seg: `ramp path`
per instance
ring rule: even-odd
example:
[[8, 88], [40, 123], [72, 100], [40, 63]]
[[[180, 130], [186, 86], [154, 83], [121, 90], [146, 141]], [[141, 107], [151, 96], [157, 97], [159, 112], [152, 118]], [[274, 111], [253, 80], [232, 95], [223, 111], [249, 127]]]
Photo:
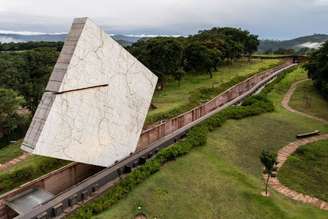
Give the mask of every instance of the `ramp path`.
[[[278, 178], [274, 177], [269, 179], [269, 184], [273, 189], [287, 197], [300, 202], [311, 205], [320, 209], [328, 211], [328, 202], [319, 199], [315, 197], [304, 194], [293, 190], [281, 184]], [[277, 154], [278, 168], [278, 172], [290, 155], [294, 153], [300, 146], [304, 145], [318, 141], [328, 139], [328, 134], [324, 134], [322, 135], [298, 140], [288, 144], [279, 150]], [[289, 102], [294, 92], [297, 87], [297, 85], [310, 79], [306, 79], [293, 83], [282, 100], [281, 105], [286, 109], [291, 112], [296, 113], [321, 122], [328, 124], [328, 121], [321, 118], [306, 114], [298, 111], [294, 109], [289, 106]], [[263, 176], [266, 177], [266, 175]]]

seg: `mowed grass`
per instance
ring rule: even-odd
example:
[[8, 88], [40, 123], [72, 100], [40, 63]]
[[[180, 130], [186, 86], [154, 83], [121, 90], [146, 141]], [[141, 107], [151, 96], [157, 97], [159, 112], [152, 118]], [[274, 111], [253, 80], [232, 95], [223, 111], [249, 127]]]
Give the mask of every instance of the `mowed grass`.
[[0, 149], [0, 164], [3, 164], [19, 156], [23, 153], [20, 147], [22, 141], [20, 140], [15, 143], [11, 144], [10, 144]]
[[328, 127], [318, 122], [287, 111], [280, 106], [280, 101], [292, 82], [305, 78], [305, 73], [301, 69], [297, 69], [278, 84], [270, 95], [270, 99], [275, 103], [276, 111], [258, 116], [239, 120], [231, 120], [209, 134], [207, 145], [193, 151], [189, 154], [163, 166], [160, 172], [155, 174], [129, 194], [129, 196], [96, 218], [111, 218], [120, 219], [133, 218], [138, 211], [138, 206], [142, 207], [142, 211], [150, 218], [170, 219], [215, 218], [328, 218], [328, 213], [310, 206], [298, 203], [272, 191], [272, 197], [266, 198], [259, 194], [265, 189], [261, 173], [262, 167], [259, 161], [259, 155], [262, 149], [276, 151], [291, 141], [295, 140], [296, 133], [309, 130], [318, 129], [324, 132], [328, 132]]
[[153, 103], [157, 108], [157, 109], [149, 111], [148, 114], [150, 116], [157, 113], [166, 112], [180, 106], [188, 103], [191, 91], [203, 87], [208, 87], [217, 86], [222, 83], [229, 81], [236, 76], [240, 76], [251, 75], [264, 70], [268, 69], [281, 63], [281, 60], [277, 59], [257, 60], [255, 59], [250, 61], [250, 62], [245, 59], [237, 61], [230, 65], [226, 65], [218, 68], [218, 71], [213, 73], [213, 78], [209, 78], [209, 74], [202, 74], [198, 75], [189, 73], [184, 77], [180, 84], [177, 81], [170, 79], [167, 82], [164, 90], [156, 92], [153, 98]]
[[302, 193], [314, 196], [323, 200], [328, 201], [328, 145], [328, 140], [324, 140], [301, 146], [295, 153], [290, 156], [286, 162], [282, 167], [279, 172], [278, 176], [281, 183], [287, 186], [296, 191], [302, 192]]
[[299, 111], [315, 116], [322, 118], [328, 121], [328, 101], [323, 98], [317, 91], [313, 85], [313, 84], [312, 80], [308, 80], [298, 85], [290, 101], [289, 105], [293, 108]]

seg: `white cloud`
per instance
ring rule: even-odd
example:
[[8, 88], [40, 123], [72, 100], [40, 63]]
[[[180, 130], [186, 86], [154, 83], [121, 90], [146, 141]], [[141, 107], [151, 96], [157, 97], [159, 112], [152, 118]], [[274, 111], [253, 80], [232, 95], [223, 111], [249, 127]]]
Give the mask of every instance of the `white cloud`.
[[324, 4], [327, 0], [233, 0], [133, 0], [94, 0], [90, 1], [72, 0], [31, 0], [27, 1], [17, 0], [0, 0], [0, 6], [3, 10], [0, 14], [0, 24], [3, 29], [28, 30], [54, 32], [68, 30], [73, 17], [88, 16], [114, 33], [121, 32], [136, 34], [160, 34], [164, 33], [171, 34], [187, 34], [195, 31], [213, 26], [238, 26], [248, 29], [265, 37], [271, 36], [286, 37], [299, 34], [301, 32], [321, 32], [325, 29], [324, 21], [328, 21], [328, 8]]
[[328, 0], [315, 0], [315, 3], [319, 5], [328, 5]]

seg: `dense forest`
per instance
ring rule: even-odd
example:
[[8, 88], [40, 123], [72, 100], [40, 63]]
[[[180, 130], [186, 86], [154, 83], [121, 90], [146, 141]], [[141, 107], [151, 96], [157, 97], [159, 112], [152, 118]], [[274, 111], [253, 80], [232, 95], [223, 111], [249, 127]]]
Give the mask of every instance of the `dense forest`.
[[320, 49], [316, 51], [311, 55], [310, 60], [306, 67], [309, 72], [309, 77], [313, 79], [314, 83], [314, 85], [323, 96], [327, 99], [328, 99], [328, 40]]
[[50, 48], [54, 48], [58, 51], [60, 51], [63, 45], [63, 42], [46, 42], [42, 41], [38, 42], [34, 42], [30, 41], [32, 42], [20, 42], [14, 43], [16, 42], [6, 43], [1, 43], [0, 41], [0, 51], [20, 51], [29, 50], [37, 48], [42, 48], [46, 47]]
[[[249, 56], [256, 51], [259, 44], [257, 36], [251, 34], [247, 31], [234, 28], [212, 28], [214, 29], [201, 31], [197, 34], [187, 37], [160, 37], [144, 39], [140, 40], [131, 46], [126, 48], [156, 74], [160, 78], [158, 87], [164, 90], [166, 78], [171, 77], [179, 81], [183, 78], [184, 74], [188, 72], [195, 74], [207, 74], [212, 78], [212, 72], [225, 62], [230, 62], [243, 56]], [[0, 135], [8, 136], [15, 132], [26, 128], [31, 115], [35, 112], [51, 72], [55, 64], [63, 43], [59, 42], [28, 42], [26, 43], [8, 43], [0, 44]]]

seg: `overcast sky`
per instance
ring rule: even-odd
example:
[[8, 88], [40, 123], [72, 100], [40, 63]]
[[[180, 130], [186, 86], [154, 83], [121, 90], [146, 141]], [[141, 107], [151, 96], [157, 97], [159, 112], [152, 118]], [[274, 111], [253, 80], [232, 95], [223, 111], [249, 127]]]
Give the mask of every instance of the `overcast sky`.
[[201, 29], [217, 26], [234, 26], [249, 30], [262, 38], [281, 39], [286, 39], [308, 34], [319, 33], [328, 33], [328, 0], [128, 0], [48, 0], [0, 0], [0, 30], [51, 32], [67, 32], [74, 17], [89, 17], [102, 26], [110, 33], [135, 34], [174, 34], [185, 35], [194, 33]]

